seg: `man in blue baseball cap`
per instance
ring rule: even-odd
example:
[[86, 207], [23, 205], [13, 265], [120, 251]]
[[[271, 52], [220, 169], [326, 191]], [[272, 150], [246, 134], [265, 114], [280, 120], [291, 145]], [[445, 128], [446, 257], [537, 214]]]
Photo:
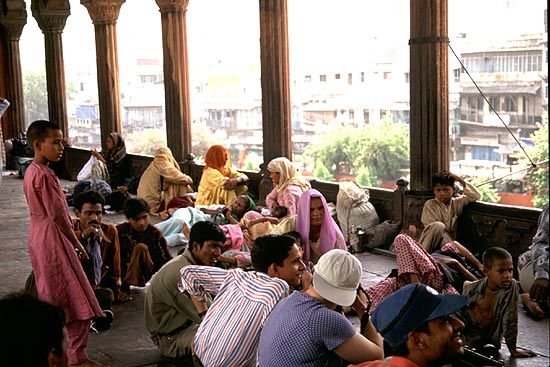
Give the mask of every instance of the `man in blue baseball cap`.
[[464, 307], [468, 297], [455, 295], [440, 294], [431, 288], [419, 283], [413, 283], [402, 288], [385, 299], [376, 309], [373, 313], [371, 319], [374, 326], [383, 337], [385, 342], [392, 352], [392, 356], [385, 361], [365, 362], [354, 367], [380, 367], [384, 366], [407, 367], [427, 367], [442, 366], [458, 357], [463, 351], [463, 342], [461, 334], [464, 324], [451, 314]]

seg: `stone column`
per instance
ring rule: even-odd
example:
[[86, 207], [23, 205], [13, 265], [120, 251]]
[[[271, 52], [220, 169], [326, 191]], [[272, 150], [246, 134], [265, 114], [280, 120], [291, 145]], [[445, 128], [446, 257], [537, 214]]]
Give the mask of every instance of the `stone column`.
[[448, 96], [449, 92], [448, 63], [448, 47], [447, 0], [411, 0], [410, 5], [410, 108], [410, 154], [411, 190], [431, 191], [431, 177], [435, 172], [449, 168], [449, 156], [450, 152], [449, 137], [449, 107]]
[[6, 93], [5, 98], [10, 102], [10, 106], [4, 114], [5, 118], [2, 120], [9, 122], [2, 125], [3, 137], [5, 139], [16, 137], [22, 132], [26, 132], [24, 101], [19, 42], [23, 28], [27, 21], [27, 14], [24, 1], [10, 1], [7, 10], [0, 9], [0, 25], [3, 31], [5, 46], [5, 69], [2, 76], [6, 79], [5, 85], [6, 89]]
[[292, 158], [291, 132], [291, 111], [289, 65], [288, 28], [287, 0], [259, 0], [260, 34], [261, 64], [262, 110], [263, 132], [263, 156], [266, 163], [272, 159], [281, 156]]
[[62, 33], [66, 23], [67, 18], [70, 14], [70, 5], [68, 0], [50, 1], [46, 3], [39, 1], [33, 0], [31, 4], [32, 13], [44, 35], [45, 39], [45, 55], [49, 119], [53, 122], [57, 123], [67, 138], [69, 130], [68, 123], [68, 117], [66, 101], [66, 89], [62, 37]]
[[81, 4], [87, 8], [95, 28], [95, 33], [98, 87], [100, 121], [102, 148], [106, 149], [105, 145], [108, 135], [112, 132], [122, 132], [121, 115], [120, 87], [117, 43], [116, 24], [119, 15], [120, 9], [125, 0], [81, 0]]
[[165, 98], [166, 122], [167, 143], [177, 161], [182, 161], [190, 153], [192, 148], [190, 95], [189, 86], [189, 70], [186, 27], [186, 13], [189, 0], [155, 0], [160, 9], [161, 17], [162, 31]]

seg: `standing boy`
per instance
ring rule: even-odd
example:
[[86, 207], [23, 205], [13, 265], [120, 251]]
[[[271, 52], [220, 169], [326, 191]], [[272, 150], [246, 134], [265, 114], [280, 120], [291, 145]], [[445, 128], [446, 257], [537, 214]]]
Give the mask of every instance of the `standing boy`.
[[513, 279], [513, 262], [510, 253], [501, 247], [491, 247], [484, 252], [483, 259], [485, 278], [469, 283], [465, 282], [463, 294], [469, 297], [467, 307], [457, 313], [465, 323], [464, 338], [465, 345], [483, 352], [484, 345], [492, 344], [499, 350], [503, 334], [512, 357], [528, 357], [537, 356], [534, 352], [527, 350], [517, 350], [519, 283]]

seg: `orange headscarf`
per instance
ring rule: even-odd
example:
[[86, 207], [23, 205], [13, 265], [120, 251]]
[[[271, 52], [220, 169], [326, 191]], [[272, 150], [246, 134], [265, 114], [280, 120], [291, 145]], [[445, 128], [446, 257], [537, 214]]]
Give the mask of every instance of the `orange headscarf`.
[[214, 145], [209, 148], [206, 154], [205, 159], [205, 169], [209, 167], [218, 170], [223, 176], [227, 176], [227, 172], [226, 167], [231, 167], [231, 159], [228, 150], [224, 146], [220, 145]]

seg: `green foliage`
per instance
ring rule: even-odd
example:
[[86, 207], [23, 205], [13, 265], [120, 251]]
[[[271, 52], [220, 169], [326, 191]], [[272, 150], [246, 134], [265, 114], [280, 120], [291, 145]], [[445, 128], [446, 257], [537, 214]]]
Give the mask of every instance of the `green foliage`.
[[500, 199], [497, 189], [490, 184], [486, 184], [481, 186], [477, 186], [484, 182], [489, 180], [489, 178], [483, 177], [474, 177], [469, 180], [471, 184], [475, 186], [481, 194], [481, 198], [480, 201], [498, 203]]
[[[315, 158], [316, 163], [314, 170], [320, 162], [335, 174], [343, 173], [338, 171], [339, 167], [350, 166], [350, 175], [361, 175], [362, 182], [370, 182], [375, 185], [385, 181], [393, 180], [400, 175], [400, 169], [409, 167], [409, 125], [404, 123], [392, 123], [388, 117], [379, 122], [370, 124], [359, 128], [345, 127], [326, 132], [320, 135], [317, 141], [308, 146], [304, 154]], [[369, 167], [365, 171], [363, 167]]]
[[143, 131], [130, 134], [127, 136], [125, 141], [129, 152], [139, 154], [150, 155], [154, 155], [156, 151], [159, 147], [167, 145], [166, 136], [163, 130], [159, 129], [148, 129]]
[[192, 150], [193, 152], [199, 160], [199, 161], [203, 159], [206, 154], [207, 150], [213, 145], [218, 143], [213, 139], [213, 134], [211, 129], [202, 124], [194, 123], [191, 128], [192, 130]]
[[333, 181], [334, 179], [330, 172], [327, 168], [321, 161], [317, 161], [315, 165], [315, 167], [312, 173], [314, 177], [316, 177], [321, 180], [329, 181]]
[[27, 125], [38, 119], [49, 119], [47, 87], [45, 69], [44, 68], [34, 71], [28, 71], [23, 74], [23, 86], [25, 110]]
[[356, 182], [360, 185], [365, 186], [378, 186], [382, 183], [380, 181], [375, 178], [371, 176], [369, 168], [366, 166], [359, 168], [358, 173], [356, 178]]
[[[548, 161], [549, 157], [549, 143], [548, 136], [549, 132], [547, 123], [542, 124], [537, 124], [538, 128], [532, 136], [533, 141], [535, 145], [527, 150], [528, 154], [535, 163], [547, 161], [529, 169], [525, 177], [525, 181], [531, 188], [533, 196], [533, 205], [538, 208], [542, 208], [549, 203], [549, 165]], [[526, 166], [530, 165], [526, 158], [520, 162]]]

